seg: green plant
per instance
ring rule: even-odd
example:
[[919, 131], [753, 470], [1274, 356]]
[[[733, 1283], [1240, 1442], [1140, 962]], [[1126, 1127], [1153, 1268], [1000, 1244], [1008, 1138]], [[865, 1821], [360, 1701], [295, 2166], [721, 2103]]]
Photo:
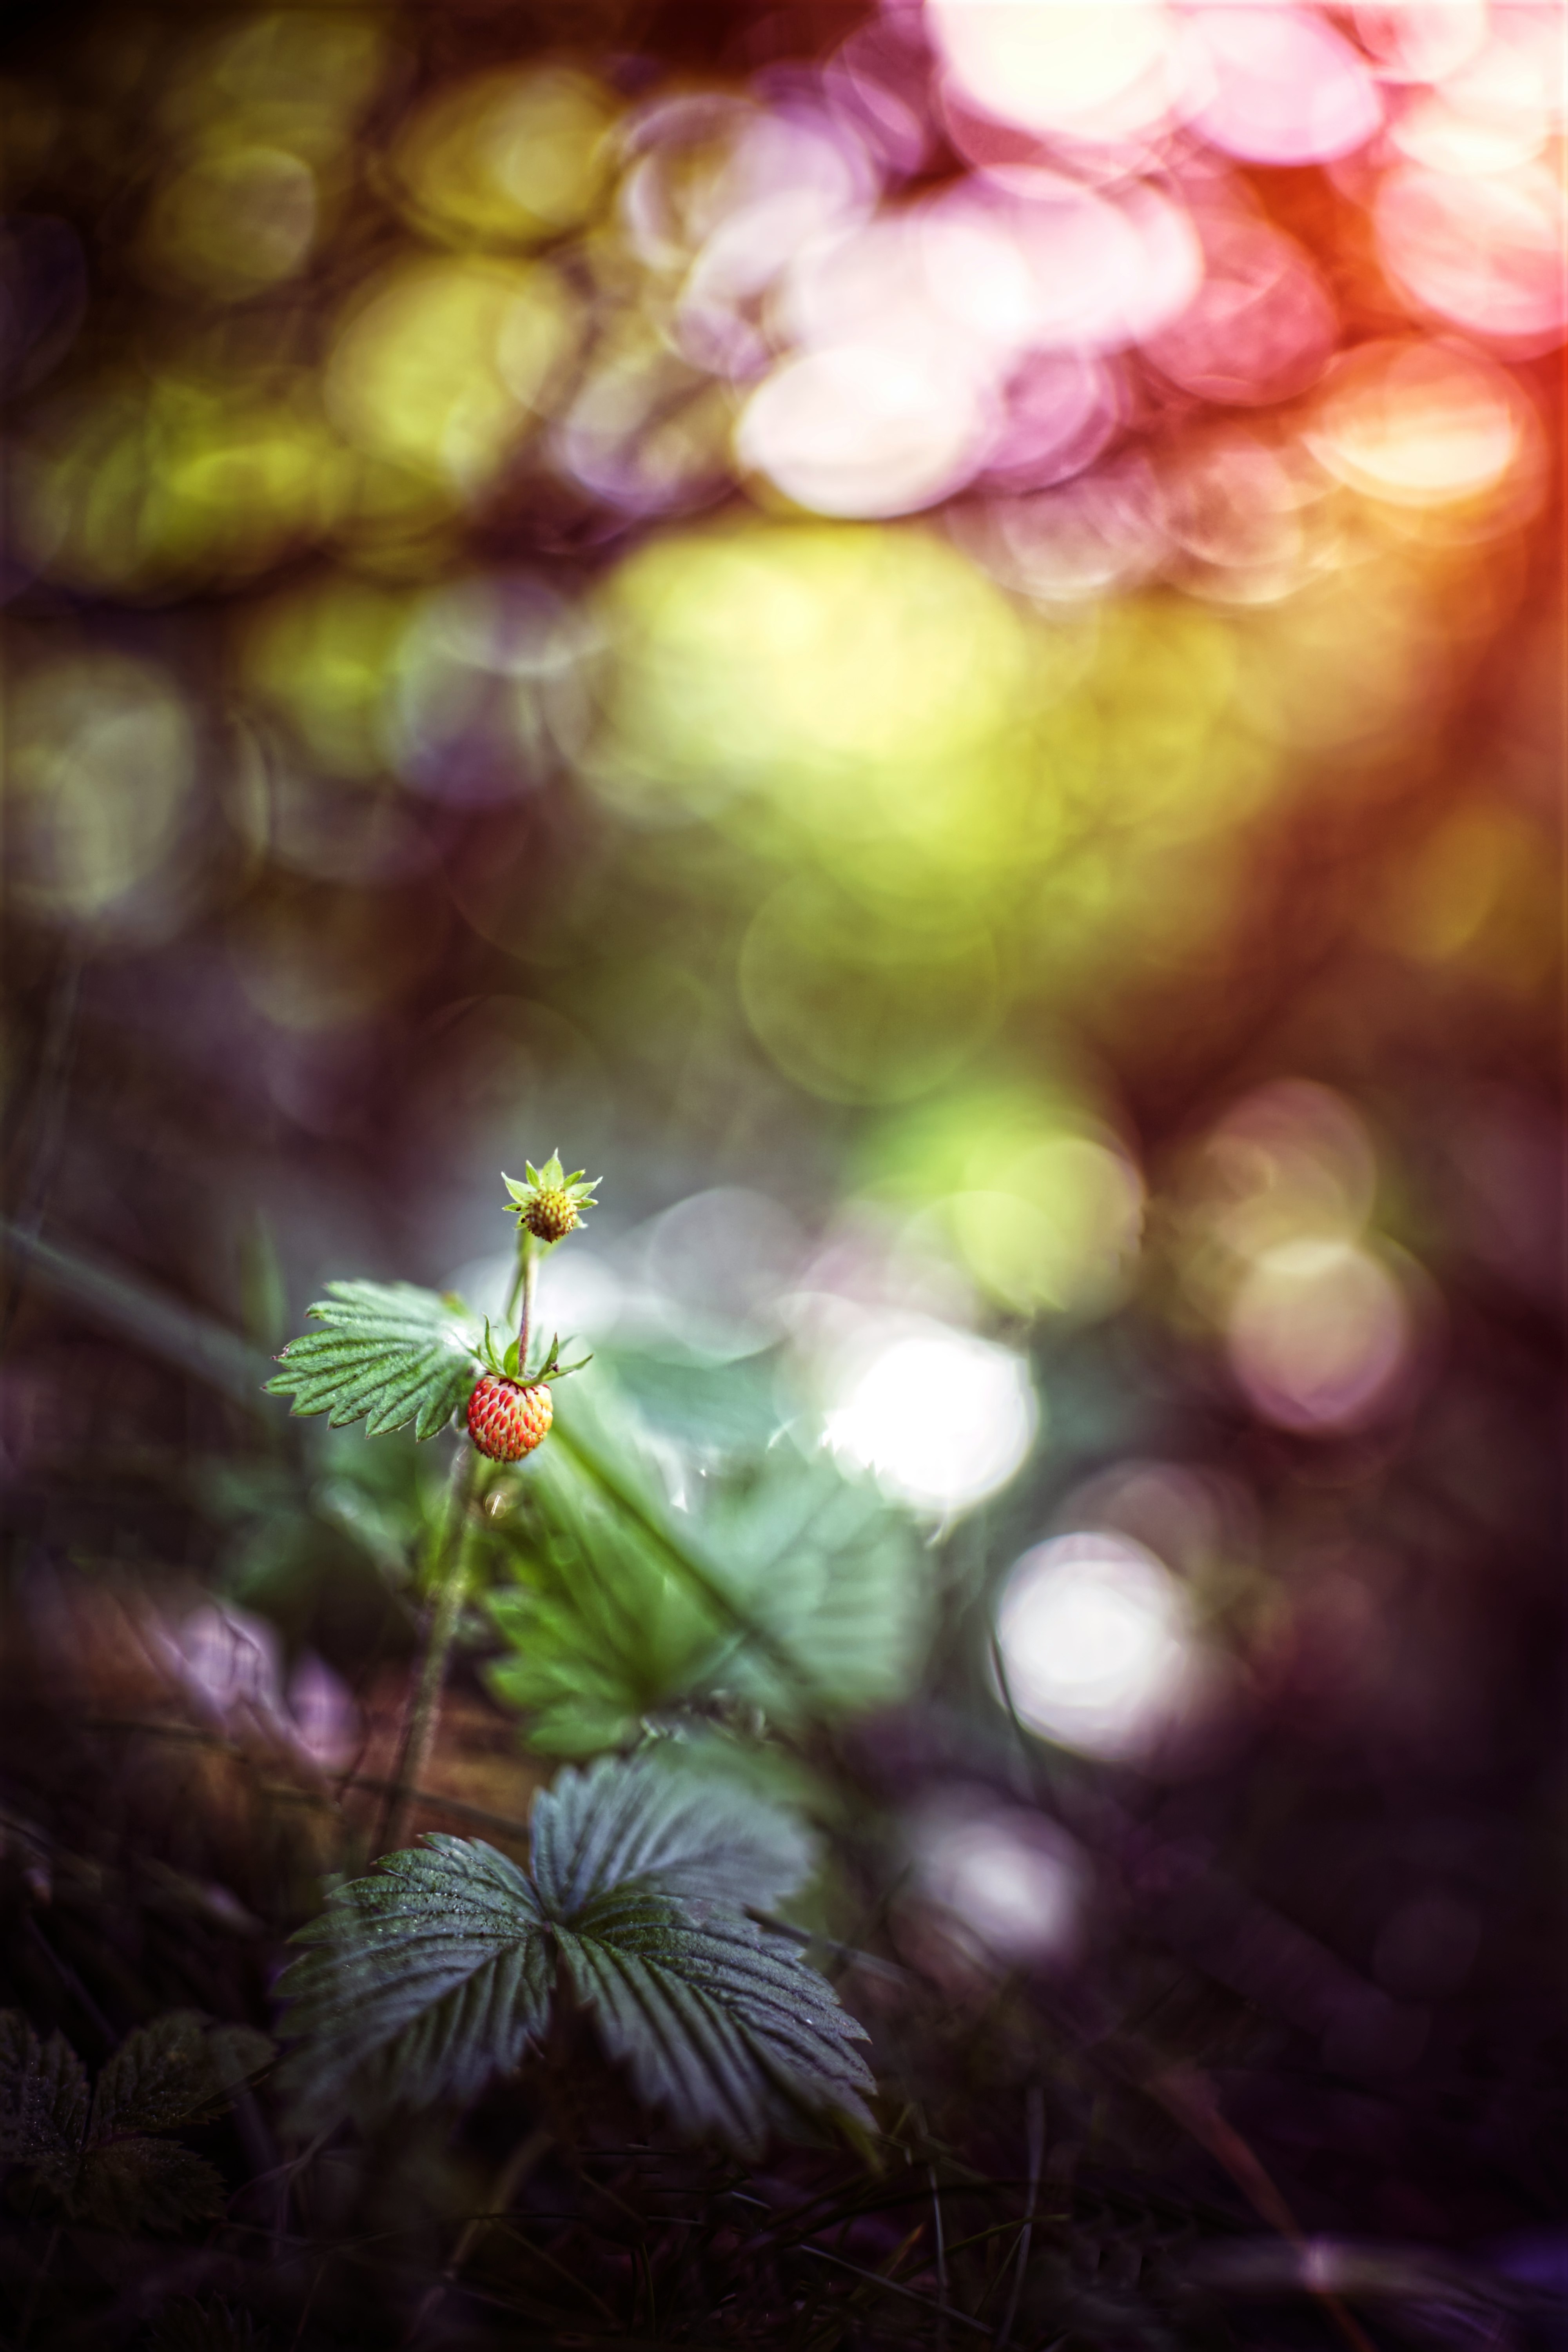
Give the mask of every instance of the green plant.
[[[697, 1532], [681, 1528], [655, 1487], [632, 1425], [587, 1412], [544, 1454], [550, 1382], [583, 1367], [560, 1364], [559, 1338], [531, 1368], [539, 1257], [577, 1226], [595, 1188], [552, 1158], [509, 1186], [519, 1234], [516, 1334], [502, 1350], [460, 1300], [402, 1286], [337, 1283], [310, 1313], [325, 1328], [289, 1345], [268, 1389], [337, 1426], [363, 1418], [369, 1434], [413, 1424], [416, 1439], [468, 1419], [454, 1454], [447, 1528], [376, 1870], [335, 1891], [282, 1983], [296, 2047], [281, 2075], [301, 2120], [388, 2105], [471, 2098], [542, 2041], [563, 1980], [641, 2097], [682, 2126], [753, 2150], [770, 2129], [823, 2113], [864, 2128], [871, 2078], [851, 2044], [862, 2032], [789, 1937], [757, 1918], [807, 1874], [811, 1846], [791, 1815], [733, 1785], [672, 1771], [655, 1752], [567, 1773], [533, 1805], [530, 1872], [486, 1844], [441, 1835], [396, 1852], [432, 1741], [443, 1680], [468, 1587], [467, 1542], [479, 1450], [493, 1483], [526, 1455], [519, 1552], [600, 1592], [608, 1614], [572, 1613], [560, 1582], [496, 1596], [493, 1615], [517, 1653], [496, 1675], [498, 1689], [536, 1710], [535, 1744], [583, 1755], [641, 1734], [649, 1704], [740, 1700], [788, 1724], [882, 1693], [892, 1591], [909, 1563], [885, 1512], [825, 1466], [784, 1452], [757, 1476], [725, 1482]], [[672, 1594], [671, 1652], [651, 1688], [635, 1663], [654, 1634], [656, 1589]], [[882, 1571], [844, 1580], [851, 1608], [835, 1611], [836, 1571], [848, 1554]]]
[[368, 1435], [414, 1425], [416, 1438], [435, 1436], [467, 1405], [472, 1447], [459, 1444], [453, 1456], [447, 1526], [437, 1560], [419, 1670], [411, 1694], [381, 1832], [383, 1848], [396, 1846], [406, 1833], [411, 1793], [420, 1782], [435, 1741], [442, 1689], [467, 1591], [466, 1536], [478, 1454], [510, 1462], [539, 1443], [551, 1423], [548, 1410], [531, 1417], [526, 1444], [495, 1443], [491, 1427], [495, 1387], [512, 1389], [521, 1402], [544, 1384], [583, 1368], [560, 1365], [558, 1334], [538, 1370], [530, 1368], [537, 1271], [542, 1244], [533, 1224], [551, 1223], [559, 1239], [582, 1222], [577, 1210], [597, 1185], [565, 1177], [556, 1154], [537, 1172], [529, 1162], [526, 1185], [503, 1176], [520, 1218], [518, 1266], [511, 1300], [521, 1311], [516, 1337], [499, 1352], [487, 1318], [480, 1328], [462, 1300], [404, 1284], [329, 1283], [329, 1297], [307, 1310], [325, 1328], [289, 1343], [279, 1356], [287, 1369], [266, 1383], [268, 1392], [292, 1396], [295, 1414], [324, 1414], [332, 1427], [364, 1419]]

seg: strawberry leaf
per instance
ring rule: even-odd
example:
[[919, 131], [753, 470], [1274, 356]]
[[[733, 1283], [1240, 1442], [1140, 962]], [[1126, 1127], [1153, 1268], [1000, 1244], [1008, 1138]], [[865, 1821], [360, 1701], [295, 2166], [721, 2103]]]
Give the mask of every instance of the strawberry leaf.
[[810, 1842], [791, 1817], [731, 1784], [700, 1784], [647, 1757], [564, 1773], [532, 1808], [532, 1875], [483, 1843], [430, 1834], [422, 1850], [386, 1856], [372, 1875], [343, 1886], [296, 1940], [311, 1947], [281, 1980], [300, 2043], [283, 2072], [303, 2115], [324, 2119], [344, 2105], [427, 2104], [445, 2096], [473, 2098], [495, 2074], [513, 2070], [549, 2024], [558, 1967], [641, 2096], [690, 2131], [713, 2130], [741, 2151], [757, 2150], [770, 2129], [826, 2111], [869, 2124], [861, 2094], [873, 2081], [852, 2044], [864, 2033], [793, 1942], [746, 1916], [797, 1885], [810, 1863]]
[[135, 2133], [153, 2132], [212, 2118], [228, 2108], [247, 2081], [269, 2063], [274, 2051], [268, 2036], [240, 2025], [212, 2025], [197, 2011], [174, 2011], [128, 2035], [100, 2074], [93, 2098], [88, 2137], [95, 2143]]
[[699, 1782], [646, 1756], [627, 1761], [605, 1758], [584, 1771], [566, 1770], [535, 1800], [531, 1819], [533, 1879], [547, 1916], [570, 1920], [595, 1899], [629, 1881], [651, 1885], [673, 1899], [767, 1910], [797, 1890], [815, 1862], [812, 1840], [794, 1815], [730, 1781]]
[[307, 1309], [310, 1317], [326, 1327], [289, 1342], [278, 1360], [287, 1368], [266, 1383], [268, 1392], [293, 1397], [295, 1415], [326, 1414], [334, 1428], [363, 1418], [370, 1436], [414, 1423], [416, 1438], [426, 1439], [444, 1428], [467, 1400], [480, 1353], [479, 1339], [464, 1309], [433, 1293], [411, 1285], [348, 1281], [328, 1283], [328, 1297]]
[[211, 2119], [232, 2105], [242, 2087], [271, 2060], [273, 2046], [268, 2038], [244, 2025], [215, 2025], [196, 2011], [174, 2011], [128, 2035], [104, 2066], [89, 2103], [85, 2069], [58, 2032], [42, 2045], [17, 2011], [0, 2012], [0, 2170], [17, 2167], [30, 2193], [43, 2195], [72, 2217], [114, 2230], [177, 2229], [190, 2221], [217, 2217], [225, 2207], [224, 2183], [208, 2161], [181, 2145], [151, 2135]]
[[689, 1481], [686, 1508], [676, 1512], [659, 1491], [654, 1444], [672, 1442], [601, 1377], [587, 1395], [571, 1391], [530, 1481], [529, 1504], [499, 1538], [513, 1572], [485, 1597], [507, 1652], [485, 1669], [490, 1688], [528, 1717], [525, 1738], [539, 1753], [579, 1757], [634, 1742], [646, 1718], [745, 1705], [793, 1727], [899, 1702], [917, 1680], [931, 1640], [931, 1562], [905, 1520], [867, 1483], [847, 1479], [828, 1453], [803, 1454], [793, 1442], [769, 1445], [742, 1428], [731, 1455]]
[[87, 2076], [81, 2062], [58, 2031], [42, 2044], [19, 2011], [0, 2011], [0, 2167], [26, 2166], [41, 2182], [57, 2189], [74, 2173], [86, 2131], [89, 2105]]
[[292, 2004], [289, 2031], [305, 2041], [280, 2069], [279, 2083], [297, 2096], [301, 2113], [322, 2114], [354, 2099], [424, 2106], [443, 2096], [473, 2097], [495, 2074], [512, 2071], [547, 2021], [552, 1965], [542, 1934], [543, 1917], [527, 1877], [505, 1856], [485, 1843], [431, 1833], [423, 1848], [385, 1855], [374, 1874], [336, 1889], [323, 1913], [293, 1938], [314, 1947], [286, 1971], [279, 1989]]

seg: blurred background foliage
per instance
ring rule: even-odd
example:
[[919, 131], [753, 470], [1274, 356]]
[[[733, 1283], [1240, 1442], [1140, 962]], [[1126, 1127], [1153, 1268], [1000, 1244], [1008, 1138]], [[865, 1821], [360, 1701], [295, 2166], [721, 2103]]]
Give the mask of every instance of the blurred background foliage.
[[[364, 1843], [442, 1517], [444, 1445], [293, 1426], [258, 1394], [268, 1361], [331, 1276], [408, 1278], [498, 1313], [506, 1295], [500, 1171], [555, 1145], [603, 1179], [604, 1211], [545, 1270], [541, 1313], [596, 1360], [562, 1394], [558, 1433], [474, 1532], [479, 1575], [426, 1823], [506, 1843], [552, 1762], [656, 1738], [696, 1769], [760, 1776], [828, 1836], [804, 1928], [874, 2030], [891, 2130], [922, 2208], [881, 2224], [838, 2208], [821, 2261], [750, 2258], [745, 2300], [716, 2318], [734, 2196], [859, 2195], [807, 2171], [606, 2174], [642, 2234], [616, 2244], [603, 2207], [546, 2242], [592, 2279], [606, 2340], [668, 2308], [755, 2343], [916, 2338], [960, 2319], [1026, 2345], [1327, 2341], [1332, 2315], [1254, 2211], [1258, 2182], [1171, 2069], [1197, 2069], [1383, 2341], [1562, 2342], [1560, 357], [1563, 23], [1534, 0], [1428, 6], [98, 4], [0, 16], [0, 383], [4, 390], [6, 1961], [1, 1996], [98, 2066], [155, 2013], [191, 2005], [265, 2026], [278, 1939]], [[409, 2231], [412, 2273], [375, 2273], [395, 2335], [531, 2114], [322, 2158], [293, 2219], [315, 2249]], [[5, 2256], [33, 2341], [132, 2342], [162, 2306], [129, 2256], [121, 2289], [50, 2298], [39, 2241]], [[212, 2294], [310, 2342], [296, 2280], [262, 2293], [236, 2238], [181, 2273], [177, 2330], [228, 2326]], [[493, 2237], [477, 2265], [552, 2341], [574, 2324], [560, 2276]], [[614, 2149], [643, 2125], [552, 2076], [557, 2144]], [[228, 2132], [227, 2179], [285, 2161], [247, 2093]], [[682, 2270], [658, 2199], [708, 2199], [707, 2253]], [[343, 2253], [310, 2326], [353, 2341]], [[1016, 2293], [992, 2258], [1040, 2215]]]

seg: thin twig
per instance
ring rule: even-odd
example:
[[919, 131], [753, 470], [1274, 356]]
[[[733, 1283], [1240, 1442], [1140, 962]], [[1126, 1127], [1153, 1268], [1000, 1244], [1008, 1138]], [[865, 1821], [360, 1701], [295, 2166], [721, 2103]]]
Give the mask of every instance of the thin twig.
[[[550, 2147], [553, 2135], [541, 2125], [521, 2141], [500, 2170], [491, 2195], [489, 2210], [468, 2219], [448, 2263], [424, 2296], [404, 2340], [411, 2346], [466, 2264], [479, 2241], [496, 2220], [506, 2219], [513, 2196]], [[608, 2319], [615, 2317], [602, 2303], [597, 2305]]]
[[1039, 2085], [1031, 2085], [1026, 2101], [1026, 2126], [1028, 2150], [1028, 2206], [1018, 2243], [1014, 2276], [1007, 2306], [997, 2338], [1000, 2352], [1005, 2352], [1017, 2310], [1028, 2261], [1043, 2158], [1045, 2132], [1043, 2095]]
[[948, 2283], [943, 2221], [934, 2164], [926, 2167], [931, 2188], [934, 2227], [935, 2264], [938, 2293], [939, 2315], [936, 2334], [937, 2352], [945, 2352], [947, 2331]]
[[926, 2311], [939, 2311], [940, 2315], [993, 2340], [993, 2330], [984, 2323], [962, 2312], [933, 2305], [930, 2298], [819, 2247], [806, 2245], [798, 2247], [795, 2251], [831, 2263], [883, 2290], [914, 2303]]
[[[1309, 2242], [1289, 2204], [1249, 2144], [1222, 2115], [1209, 2082], [1194, 2068], [1177, 2066], [1150, 2078], [1146, 2088], [1225, 2168], [1259, 2214], [1290, 2245], [1305, 2256]], [[1375, 2352], [1374, 2347], [1339, 2295], [1327, 2286], [1313, 2284], [1307, 2273], [1308, 2288], [1353, 2352]]]

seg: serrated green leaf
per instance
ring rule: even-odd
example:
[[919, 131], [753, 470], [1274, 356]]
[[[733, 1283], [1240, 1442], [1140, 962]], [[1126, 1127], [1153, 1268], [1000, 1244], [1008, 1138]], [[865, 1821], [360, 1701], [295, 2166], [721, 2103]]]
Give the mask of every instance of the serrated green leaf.
[[74, 2171], [86, 2133], [89, 2109], [88, 2080], [82, 2063], [58, 2031], [42, 2043], [20, 2011], [0, 2011], [0, 2166], [26, 2166], [51, 2185]]
[[543, 1910], [552, 1920], [574, 1919], [606, 1893], [632, 1881], [656, 1885], [662, 1895], [681, 1902], [723, 1904], [738, 1911], [770, 1908], [800, 1886], [813, 1865], [813, 1845], [802, 1824], [780, 1808], [731, 1783], [698, 1783], [670, 1772], [651, 1754], [625, 1762], [605, 1758], [585, 1771], [563, 1770], [552, 1788], [536, 1796], [531, 1817], [532, 1877]]
[[99, 2226], [128, 2232], [146, 2229], [173, 2231], [194, 2221], [217, 2218], [225, 2209], [223, 2179], [208, 2161], [175, 2142], [132, 2135], [88, 2151], [67, 2200], [72, 2215]]
[[[593, 1756], [635, 1741], [646, 1718], [660, 1715], [701, 1684], [726, 1644], [710, 1616], [694, 1608], [689, 1595], [655, 1559], [623, 1566], [615, 1559], [617, 1538], [607, 1533], [574, 1580], [563, 1572], [560, 1589], [542, 1592], [503, 1588], [487, 1596], [487, 1605], [510, 1653], [487, 1667], [487, 1679], [499, 1698], [526, 1717], [529, 1744], [542, 1754], [571, 1758]], [[637, 1594], [635, 1611], [625, 1605], [628, 1588]]]
[[865, 2036], [820, 1975], [787, 1940], [724, 1908], [701, 1915], [646, 1886], [631, 1885], [605, 1894], [555, 1937], [574, 1992], [593, 2014], [609, 2053], [624, 2063], [641, 2099], [668, 2113], [686, 2131], [711, 2131], [743, 2154], [755, 2157], [772, 2128], [787, 2129], [805, 2115], [826, 2110], [873, 2126], [860, 2093], [874, 2087], [873, 2077], [851, 2042]]
[[443, 2096], [473, 2097], [496, 2073], [513, 2070], [548, 2016], [552, 1962], [542, 1933], [543, 1917], [529, 1879], [506, 1857], [487, 1844], [431, 1834], [425, 1848], [385, 1856], [373, 1874], [337, 1888], [322, 1915], [294, 1939], [314, 1947], [285, 1972], [279, 1991], [290, 2003], [289, 2030], [306, 2043], [280, 2070], [279, 2082], [306, 2113], [326, 2112], [353, 2095], [392, 2092], [395, 2099], [417, 2106]]
[[794, 1945], [744, 1916], [797, 1884], [810, 1862], [809, 1840], [790, 1815], [731, 1784], [701, 1784], [646, 1757], [570, 1772], [534, 1801], [531, 1877], [485, 1843], [432, 1835], [422, 1851], [386, 1856], [372, 1875], [338, 1889], [321, 1917], [295, 1939], [310, 1947], [281, 1983], [300, 2043], [284, 2072], [302, 2116], [321, 2117], [356, 2102], [421, 2105], [444, 2096], [473, 2097], [495, 2074], [514, 2068], [547, 2024], [557, 1962], [641, 2095], [692, 2131], [714, 2130], [739, 2149], [755, 2149], [772, 2128], [825, 2110], [869, 2123], [861, 2095], [872, 2080], [852, 2043], [864, 2034]]
[[480, 1344], [474, 1326], [437, 1294], [410, 1285], [350, 1281], [327, 1284], [329, 1297], [308, 1308], [309, 1315], [326, 1328], [291, 1341], [279, 1359], [288, 1368], [266, 1383], [268, 1392], [293, 1397], [296, 1415], [325, 1413], [334, 1428], [364, 1418], [369, 1436], [413, 1424], [416, 1439], [436, 1435], [463, 1405], [474, 1381]]
[[275, 2052], [268, 2037], [243, 2025], [214, 2025], [199, 2012], [176, 2011], [128, 2035], [100, 2073], [94, 2093], [88, 2137], [94, 2144], [129, 2134], [154, 2132], [211, 2118], [226, 2111], [247, 2083], [268, 2065]]
[[89, 2105], [85, 2070], [59, 2033], [41, 2046], [26, 2022], [14, 2012], [0, 2013], [0, 2163], [22, 2168], [33, 2192], [41, 2191], [76, 2218], [113, 2229], [172, 2229], [223, 2211], [224, 2186], [210, 2163], [180, 2146], [147, 2135], [222, 2114], [240, 2089], [273, 2055], [269, 2038], [242, 2025], [215, 2025], [195, 2011], [173, 2012], [128, 2036], [103, 2068]]

